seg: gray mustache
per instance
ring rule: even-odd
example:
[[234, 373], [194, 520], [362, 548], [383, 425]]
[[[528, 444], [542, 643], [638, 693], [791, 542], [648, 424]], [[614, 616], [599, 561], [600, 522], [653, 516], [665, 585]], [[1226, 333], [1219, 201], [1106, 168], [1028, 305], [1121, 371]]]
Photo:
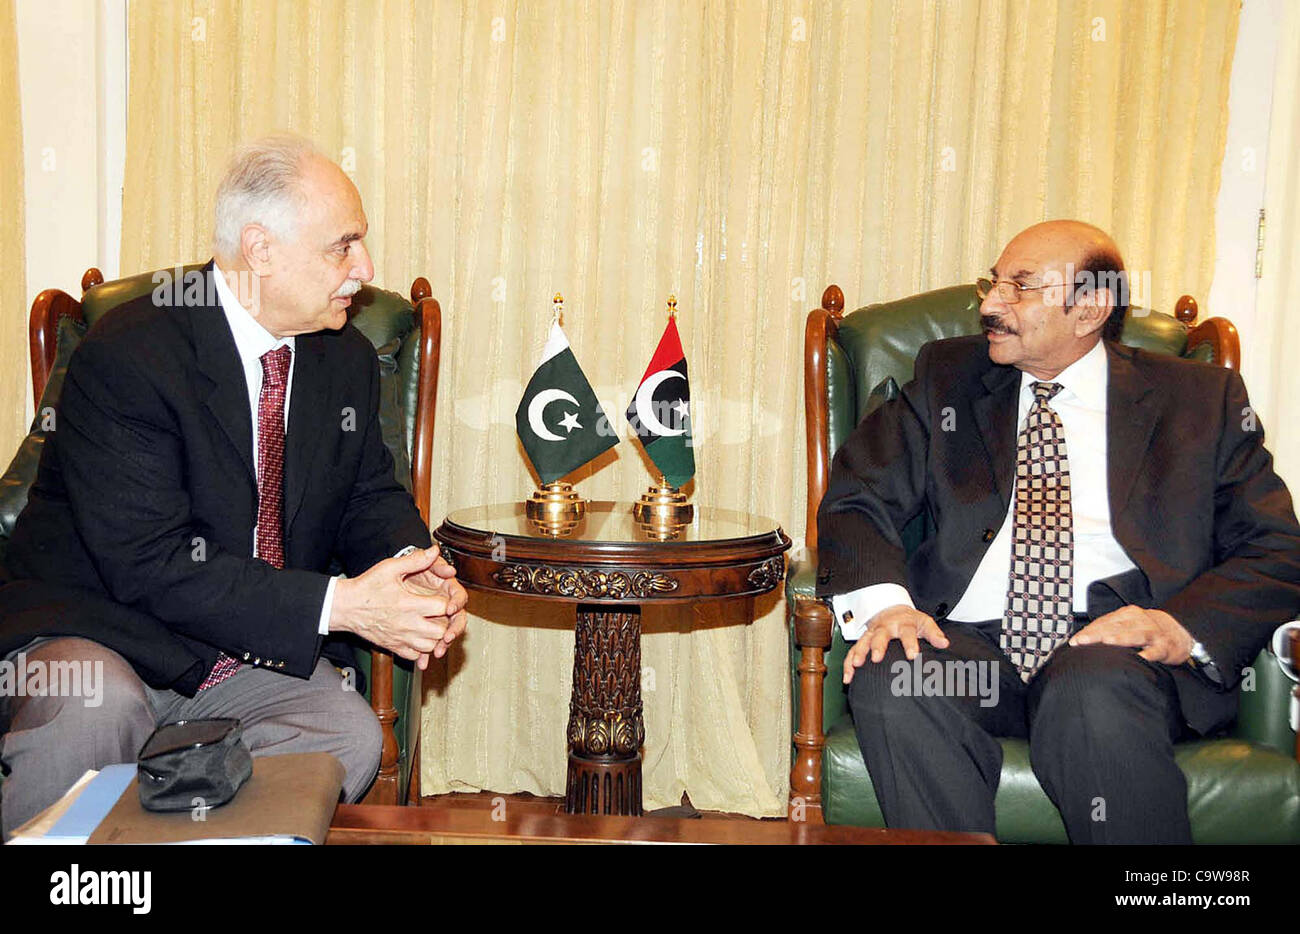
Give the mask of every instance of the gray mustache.
[[333, 297], [340, 298], [352, 297], [359, 291], [362, 286], [362, 282], [355, 279], [348, 279], [337, 291]]
[[1003, 324], [1001, 320], [998, 316], [988, 315], [981, 315], [980, 322], [982, 330], [986, 333], [1016, 334], [1017, 332]]

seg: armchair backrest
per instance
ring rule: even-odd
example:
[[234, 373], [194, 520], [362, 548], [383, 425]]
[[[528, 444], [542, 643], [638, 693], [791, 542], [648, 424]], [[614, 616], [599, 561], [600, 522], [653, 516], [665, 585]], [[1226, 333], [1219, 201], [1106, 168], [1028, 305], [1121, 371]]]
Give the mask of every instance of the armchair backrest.
[[[816, 546], [816, 512], [824, 495], [831, 457], [864, 416], [882, 402], [892, 398], [912, 376], [915, 356], [928, 341], [979, 333], [978, 301], [973, 284], [935, 290], [897, 300], [868, 306], [842, 316], [843, 296], [838, 286], [831, 286], [823, 296], [823, 307], [809, 313], [805, 351], [805, 410], [807, 418], [808, 494], [806, 537], [809, 547]], [[1194, 327], [1196, 302], [1185, 295], [1175, 316], [1140, 308], [1132, 309], [1126, 319], [1121, 339], [1124, 344], [1235, 368], [1241, 356], [1236, 329], [1226, 319], [1214, 318]]]
[[[413, 285], [411, 302], [396, 293], [365, 285], [353, 299], [349, 319], [375, 346], [381, 373], [380, 419], [385, 441], [395, 461], [395, 476], [414, 496], [421, 513], [428, 522], [434, 418], [442, 315], [426, 280], [420, 277]], [[44, 437], [42, 413], [55, 409], [67, 364], [85, 332], [103, 315], [129, 301], [162, 288], [183, 290], [193, 286], [203, 264], [191, 264], [105, 282], [97, 269], [88, 270], [82, 281], [84, 292], [80, 303], [60, 290], [45, 290], [34, 301], [29, 326], [34, 396], [38, 401], [34, 426], [0, 484], [0, 540], [6, 539], [26, 501], [28, 489], [35, 476]]]

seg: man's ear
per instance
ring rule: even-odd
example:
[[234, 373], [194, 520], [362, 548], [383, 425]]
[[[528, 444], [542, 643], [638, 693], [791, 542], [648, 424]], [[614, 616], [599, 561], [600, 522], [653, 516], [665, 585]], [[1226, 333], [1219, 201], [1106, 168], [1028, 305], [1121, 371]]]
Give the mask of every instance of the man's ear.
[[259, 224], [252, 223], [244, 226], [241, 232], [241, 254], [249, 269], [257, 276], [264, 276], [270, 273], [272, 245], [268, 231]]
[[1074, 326], [1076, 337], [1085, 337], [1104, 327], [1114, 306], [1113, 292], [1108, 287], [1095, 287], [1081, 292], [1076, 296], [1074, 307]]

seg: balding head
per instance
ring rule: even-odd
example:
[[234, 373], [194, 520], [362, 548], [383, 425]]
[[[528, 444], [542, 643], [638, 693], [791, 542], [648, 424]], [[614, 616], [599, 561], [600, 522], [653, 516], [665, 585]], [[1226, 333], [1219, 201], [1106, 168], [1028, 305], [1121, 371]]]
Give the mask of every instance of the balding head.
[[1073, 258], [1076, 262], [1086, 254], [1101, 250], [1108, 250], [1118, 256], [1118, 248], [1110, 235], [1096, 226], [1078, 220], [1061, 219], [1042, 222], [1031, 226], [1015, 236], [1008, 245], [1008, 249], [1014, 246], [1046, 252], [1058, 257]]
[[981, 303], [981, 317], [990, 342], [990, 356], [995, 362], [1014, 365], [1041, 378], [1050, 378], [1091, 349], [1101, 338], [1118, 339], [1128, 304], [1127, 279], [1119, 249], [1109, 234], [1092, 225], [1072, 220], [1054, 220], [1034, 225], [1018, 234], [1008, 243], [991, 272], [998, 285]]

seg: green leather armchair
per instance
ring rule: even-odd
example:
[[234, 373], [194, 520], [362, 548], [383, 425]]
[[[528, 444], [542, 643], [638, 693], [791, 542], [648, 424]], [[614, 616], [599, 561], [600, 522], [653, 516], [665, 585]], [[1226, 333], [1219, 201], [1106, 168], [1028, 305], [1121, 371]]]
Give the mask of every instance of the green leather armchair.
[[[790, 809], [791, 818], [875, 827], [885, 826], [858, 744], [839, 676], [847, 647], [825, 603], [815, 599], [817, 511], [826, 488], [832, 454], [862, 418], [911, 378], [916, 352], [929, 340], [977, 333], [978, 302], [973, 286], [951, 287], [860, 309], [845, 316], [842, 290], [832, 285], [807, 320], [805, 348], [805, 400], [808, 466], [807, 551], [793, 562], [786, 580], [795, 724]], [[1178, 744], [1175, 755], [1188, 780], [1188, 802], [1194, 840], [1200, 843], [1300, 843], [1300, 772], [1296, 736], [1289, 719], [1293, 686], [1287, 667], [1270, 646], [1254, 662], [1256, 690], [1242, 693], [1239, 716], [1227, 735]], [[1235, 368], [1240, 358], [1236, 329], [1225, 319], [1213, 318], [1195, 326], [1195, 300], [1184, 295], [1175, 316], [1135, 308], [1126, 321], [1121, 340], [1127, 344]], [[1004, 761], [996, 803], [997, 837], [1003, 842], [1068, 842], [1063, 823], [1032, 772], [1025, 740], [1003, 738]], [[925, 530], [915, 521], [903, 534], [905, 546], [916, 547]]]
[[[394, 458], [397, 478], [413, 495], [422, 517], [429, 522], [433, 434], [441, 339], [441, 311], [426, 279], [418, 277], [412, 286], [410, 303], [399, 294], [365, 285], [353, 299], [349, 320], [376, 346], [381, 376], [380, 418], [384, 439]], [[34, 480], [44, 439], [43, 413], [56, 407], [68, 361], [86, 330], [105, 313], [127, 301], [200, 269], [201, 263], [104, 282], [99, 269], [88, 269], [82, 280], [83, 297], [79, 302], [61, 290], [43, 290], [32, 304], [29, 333], [36, 415], [33, 427], [0, 482], [0, 557]], [[379, 772], [365, 803], [390, 804], [419, 800], [418, 742], [420, 725], [421, 683], [419, 670], [386, 652], [357, 648], [357, 667], [365, 676], [367, 697], [383, 729], [383, 746]]]

